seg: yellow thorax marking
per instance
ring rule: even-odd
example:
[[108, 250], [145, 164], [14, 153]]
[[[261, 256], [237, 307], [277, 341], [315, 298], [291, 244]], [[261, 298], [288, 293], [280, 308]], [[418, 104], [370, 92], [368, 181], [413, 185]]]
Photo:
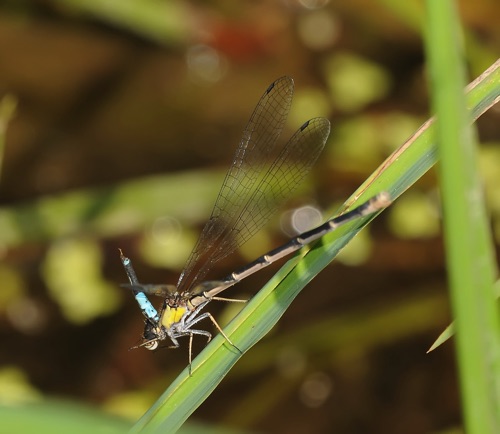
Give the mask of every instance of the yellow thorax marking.
[[179, 322], [187, 311], [187, 307], [171, 307], [167, 306], [162, 316], [161, 322], [163, 326], [167, 328], [171, 328], [175, 324]]

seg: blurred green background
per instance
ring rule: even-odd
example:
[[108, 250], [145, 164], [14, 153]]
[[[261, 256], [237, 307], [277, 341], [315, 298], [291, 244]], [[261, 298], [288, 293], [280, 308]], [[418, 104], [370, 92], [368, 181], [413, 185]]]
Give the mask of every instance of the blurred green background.
[[[210, 210], [241, 133], [259, 97], [273, 80], [285, 74], [295, 78], [296, 89], [287, 135], [312, 116], [324, 116], [332, 121], [332, 135], [308, 182], [279, 217], [243, 249], [217, 265], [210, 277], [221, 277], [287, 239], [291, 210], [308, 204], [327, 216], [429, 116], [421, 31], [423, 11], [420, 1], [322, 1], [192, 2], [148, 0], [82, 1], [77, 0], [15, 1], [0, 2], [0, 142], [4, 147], [0, 187], [0, 334], [0, 403], [9, 405], [58, 399], [92, 407], [132, 421], [139, 417], [187, 364], [187, 343], [180, 351], [128, 351], [142, 335], [142, 317], [131, 294], [118, 286], [128, 281], [119, 261], [118, 247], [133, 260], [141, 282], [174, 283]], [[195, 432], [208, 427], [238, 432], [341, 433], [399, 433], [452, 432], [462, 423], [452, 341], [427, 355], [427, 349], [450, 321], [440, 224], [439, 196], [432, 171], [363, 232], [297, 299], [272, 334], [246, 354], [212, 396], [194, 413]], [[460, 3], [469, 72], [472, 79], [500, 57], [500, 3], [493, 0]], [[498, 108], [479, 119], [481, 170], [498, 249], [500, 242], [500, 132]], [[249, 297], [268, 279], [276, 266], [240, 283], [226, 296]], [[234, 316], [238, 306], [212, 303], [209, 310], [224, 324]], [[195, 353], [204, 346], [197, 341]]]

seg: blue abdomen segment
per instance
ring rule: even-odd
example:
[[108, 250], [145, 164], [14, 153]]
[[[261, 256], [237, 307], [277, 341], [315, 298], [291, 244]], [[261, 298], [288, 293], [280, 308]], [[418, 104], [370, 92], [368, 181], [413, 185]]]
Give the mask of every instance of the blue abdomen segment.
[[143, 292], [134, 292], [134, 296], [140, 307], [144, 315], [148, 318], [153, 320], [157, 323], [159, 320], [159, 316], [157, 311]]
[[[157, 311], [151, 303], [147, 297], [145, 293], [135, 289], [133, 289], [134, 296], [146, 318], [153, 320], [155, 322], [159, 322], [159, 316]], [[132, 286], [141, 286], [138, 280], [132, 265], [131, 260], [123, 255], [123, 253], [120, 248], [120, 258], [128, 277], [129, 281]]]

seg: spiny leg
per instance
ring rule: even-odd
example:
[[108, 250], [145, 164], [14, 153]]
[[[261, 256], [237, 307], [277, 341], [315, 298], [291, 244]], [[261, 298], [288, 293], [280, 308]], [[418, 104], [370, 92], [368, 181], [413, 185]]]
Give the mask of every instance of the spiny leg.
[[191, 327], [205, 318], [209, 318], [228, 343], [238, 350], [241, 354], [241, 351], [229, 338], [224, 332], [215, 319], [209, 312], [203, 313], [202, 315], [194, 316], [199, 312], [198, 308], [190, 314], [183, 322], [181, 319], [182, 331], [187, 333], [192, 332], [196, 334], [201, 334], [206, 335], [207, 332], [200, 330], [191, 330]]
[[[183, 329], [174, 336], [177, 337], [189, 335], [189, 348], [188, 352], [189, 358], [189, 375], [192, 376], [192, 348], [193, 338], [194, 334], [204, 336], [207, 338], [207, 344], [209, 343], [212, 337], [211, 333], [207, 331], [203, 330], [195, 329], [191, 329], [191, 327], [200, 321], [206, 318], [210, 318], [210, 319], [217, 329], [229, 344], [235, 348], [239, 353], [243, 353], [229, 338], [218, 324], [215, 319], [210, 313], [206, 312], [204, 314], [182, 323]], [[173, 342], [177, 340], [171, 336], [170, 336]]]
[[224, 332], [215, 319], [209, 312], [208, 312], [203, 315], [205, 317], [211, 318], [210, 319], [214, 325], [225, 339], [228, 343], [236, 349], [238, 350], [238, 352], [242, 353], [240, 349], [234, 344]]
[[226, 302], [230, 302], [247, 303], [248, 301], [248, 300], [228, 298], [220, 297], [211, 297], [210, 300], [222, 301]]
[[189, 361], [188, 370], [190, 378], [192, 375], [192, 349], [193, 337], [193, 333], [190, 333], [189, 336], [189, 357], [188, 355]]
[[130, 348], [129, 350], [137, 349], [140, 348], [145, 347], [147, 348], [154, 343], [157, 342], [157, 339], [153, 339], [141, 343]]
[[196, 330], [189, 330], [185, 332], [186, 336], [188, 333], [189, 337], [189, 367], [188, 365], [189, 372], [189, 376], [192, 376], [192, 348], [193, 338], [195, 334], [197, 335], [201, 335], [207, 337], [207, 344], [209, 343], [212, 337], [211, 333], [207, 331], [202, 330], [198, 330], [194, 329]]

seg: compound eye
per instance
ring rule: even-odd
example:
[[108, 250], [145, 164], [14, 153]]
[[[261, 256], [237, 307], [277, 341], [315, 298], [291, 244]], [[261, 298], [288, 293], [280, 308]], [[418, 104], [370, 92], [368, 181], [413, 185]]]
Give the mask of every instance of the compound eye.
[[146, 349], [150, 350], [154, 350], [158, 348], [158, 341], [156, 340], [152, 341], [150, 341], [146, 343], [143, 345]]

